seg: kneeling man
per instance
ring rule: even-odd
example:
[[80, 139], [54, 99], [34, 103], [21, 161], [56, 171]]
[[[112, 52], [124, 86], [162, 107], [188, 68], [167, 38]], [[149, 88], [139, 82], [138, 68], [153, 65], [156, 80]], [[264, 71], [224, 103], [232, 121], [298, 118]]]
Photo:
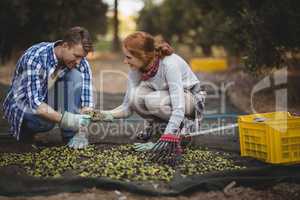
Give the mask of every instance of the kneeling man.
[[13, 80], [3, 105], [4, 111], [4, 116], [8, 121], [10, 125], [10, 133], [20, 141], [25, 142], [31, 141], [36, 133], [48, 131], [58, 124], [62, 132], [63, 139], [70, 147], [77, 148], [83, 148], [88, 145], [88, 140], [86, 134], [80, 134], [82, 127], [87, 127], [90, 121], [89, 116], [80, 114], [87, 110], [91, 110], [93, 106], [92, 87], [92, 75], [89, 63], [85, 58], [92, 49], [92, 43], [90, 35], [88, 31], [81, 27], [73, 27], [66, 32], [62, 40], [55, 42], [44, 42], [34, 45], [25, 51], [18, 61], [16, 67]]

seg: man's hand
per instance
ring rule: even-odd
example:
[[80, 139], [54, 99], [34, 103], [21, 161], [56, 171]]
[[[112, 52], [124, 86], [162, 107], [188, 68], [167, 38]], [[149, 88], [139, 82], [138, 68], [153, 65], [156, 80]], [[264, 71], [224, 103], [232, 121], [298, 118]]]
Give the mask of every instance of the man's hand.
[[80, 110], [80, 114], [85, 114], [90, 112], [94, 110], [93, 109], [92, 107], [82, 107]]
[[64, 129], [69, 129], [74, 131], [78, 131], [80, 127], [84, 126], [88, 126], [91, 121], [91, 117], [89, 115], [75, 114], [68, 112], [64, 112], [64, 113], [60, 122], [60, 127]]
[[62, 115], [62, 114], [56, 111], [51, 107], [47, 104], [46, 103], [42, 103], [37, 109], [37, 114], [42, 117], [45, 118], [45, 119], [55, 123], [59, 123], [61, 121]]

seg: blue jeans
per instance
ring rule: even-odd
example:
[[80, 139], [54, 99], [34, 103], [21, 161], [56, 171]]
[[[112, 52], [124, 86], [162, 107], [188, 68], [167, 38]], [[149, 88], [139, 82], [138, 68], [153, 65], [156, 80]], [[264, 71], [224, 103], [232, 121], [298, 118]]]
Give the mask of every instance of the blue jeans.
[[[60, 79], [56, 82], [54, 87], [48, 91], [48, 97], [46, 103], [53, 108], [59, 112], [67, 111], [73, 113], [79, 113], [81, 106], [82, 77], [81, 73], [77, 69], [73, 69], [68, 72]], [[29, 112], [25, 112], [21, 128], [19, 141], [31, 141], [34, 135], [35, 134], [41, 132], [46, 132], [54, 128], [55, 123], [49, 121], [33, 113]], [[62, 129], [62, 136], [66, 138], [72, 137], [75, 133], [74, 131], [66, 129]]]

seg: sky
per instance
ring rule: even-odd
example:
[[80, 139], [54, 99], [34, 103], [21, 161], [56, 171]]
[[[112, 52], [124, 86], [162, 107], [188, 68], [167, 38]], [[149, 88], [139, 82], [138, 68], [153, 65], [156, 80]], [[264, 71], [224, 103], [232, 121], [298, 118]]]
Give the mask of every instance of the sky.
[[[142, 0], [119, 0], [119, 3], [118, 8], [121, 13], [126, 16], [136, 15], [143, 7], [144, 5], [144, 1]], [[107, 3], [112, 8], [113, 8], [114, 2], [114, 0], [103, 0], [103, 2]], [[159, 4], [164, 1], [162, 0], [152, 0], [153, 2], [154, 3]]]
[[[128, 16], [134, 15], [136, 14], [143, 8], [144, 4], [142, 0], [119, 0], [118, 10], [119, 8], [119, 10], [123, 15]], [[114, 4], [114, 0], [103, 0], [103, 1], [112, 7]]]

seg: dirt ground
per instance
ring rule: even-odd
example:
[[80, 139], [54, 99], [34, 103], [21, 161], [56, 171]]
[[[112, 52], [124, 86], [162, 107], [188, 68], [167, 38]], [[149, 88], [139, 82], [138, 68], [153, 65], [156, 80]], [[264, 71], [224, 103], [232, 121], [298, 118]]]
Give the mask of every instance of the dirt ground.
[[0, 200], [6, 200], [4, 199], [15, 200], [76, 200], [80, 199], [91, 200], [97, 200], [101, 199], [106, 200], [162, 200], [160, 199], [169, 200], [224, 200], [228, 199], [233, 200], [298, 200], [300, 197], [300, 184], [290, 184], [282, 183], [277, 185], [270, 188], [260, 189], [256, 189], [240, 187], [234, 187], [230, 188], [230, 183], [228, 188], [225, 187], [223, 191], [197, 192], [192, 193], [178, 196], [174, 197], [154, 197], [146, 196], [130, 193], [125, 191], [111, 190], [103, 190], [94, 188], [85, 190], [79, 193], [62, 193], [54, 195], [46, 196], [24, 197], [15, 197], [7, 198], [9, 197], [0, 196]]
[[[140, 199], [154, 199], [166, 199], [170, 200], [177, 199], [182, 200], [189, 199], [202, 200], [200, 199], [211, 200], [237, 199], [252, 200], [264, 199], [277, 200], [286, 199], [293, 200], [300, 199], [300, 184], [282, 183], [271, 187], [261, 188], [232, 187], [226, 188], [222, 191], [200, 192], [195, 192], [190, 194], [186, 194], [176, 197], [152, 197], [134, 194], [125, 191], [107, 190], [96, 188], [88, 189], [79, 193], [63, 193], [47, 196], [23, 197], [13, 197], [9, 198], [0, 195], [0, 200], [8, 199], [13, 200], [27, 200], [31, 199], [36, 200], [60, 200], [64, 199], [68, 200], [87, 199], [85, 200], [104, 199], [115, 199], [122, 200], [131, 199], [135, 200]], [[126, 88], [127, 75], [128, 67], [122, 63], [122, 56], [110, 54], [93, 55], [97, 59], [92, 59], [91, 63], [93, 71], [95, 90], [112, 93], [117, 93], [124, 92]], [[246, 88], [254, 82], [260, 80], [250, 78], [244, 73], [240, 71], [236, 71], [230, 75], [203, 75], [199, 76], [209, 80], [219, 82], [223, 80], [231, 81], [231, 80], [235, 82], [234, 86], [229, 89], [229, 98], [236, 106], [245, 111], [249, 111], [249, 92]], [[12, 76], [14, 71], [14, 63], [12, 62], [0, 67], [0, 90], [2, 91], [0, 94], [0, 103], [2, 104], [4, 95], [5, 95]], [[259, 97], [260, 101], [255, 106], [257, 111], [272, 111], [274, 104], [271, 99], [272, 95], [262, 95]], [[295, 103], [298, 99], [298, 97], [293, 97], [289, 109], [294, 112], [299, 112], [300, 108], [299, 103]], [[0, 120], [0, 127], [4, 126], [5, 122]], [[300, 80], [297, 75], [294, 80]], [[269, 102], [267, 104], [262, 102]]]
[[198, 74], [200, 79], [219, 85], [223, 84], [227, 85], [226, 89], [226, 94], [230, 102], [237, 108], [246, 113], [259, 113], [281, 111], [288, 111], [292, 113], [300, 113], [300, 91], [299, 87], [300, 83], [300, 72], [299, 68], [286, 68], [279, 70], [270, 70], [268, 73], [264, 74], [255, 75], [247, 73], [241, 68], [232, 68], [223, 73], [208, 74], [202, 73]]

